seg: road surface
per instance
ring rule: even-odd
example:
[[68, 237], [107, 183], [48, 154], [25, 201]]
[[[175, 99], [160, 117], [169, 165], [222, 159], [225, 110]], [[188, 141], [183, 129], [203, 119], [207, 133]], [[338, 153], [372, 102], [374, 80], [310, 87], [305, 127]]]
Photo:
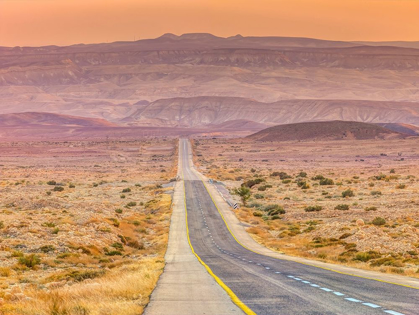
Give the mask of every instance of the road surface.
[[191, 148], [188, 140], [181, 138], [179, 148], [184, 182], [188, 224], [190, 242], [195, 252], [200, 258], [223, 283], [252, 311], [257, 314], [352, 314], [390, 314], [394, 315], [405, 314], [419, 314], [419, 290], [403, 286], [343, 274], [287, 260], [283, 260], [256, 253], [245, 248], [239, 244], [229, 230], [199, 174], [190, 163]]

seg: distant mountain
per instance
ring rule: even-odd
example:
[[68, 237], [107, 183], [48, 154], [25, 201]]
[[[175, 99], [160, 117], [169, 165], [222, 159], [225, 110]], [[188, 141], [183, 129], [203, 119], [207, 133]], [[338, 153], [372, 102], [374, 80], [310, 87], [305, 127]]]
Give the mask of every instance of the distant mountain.
[[36, 125], [62, 127], [113, 127], [118, 126], [103, 119], [88, 118], [84, 117], [73, 116], [39, 112], [27, 112], [25, 113], [0, 114], [0, 127], [16, 127], [21, 126], [28, 127]]
[[408, 135], [392, 131], [377, 125], [357, 122], [339, 121], [328, 121], [326, 122], [313, 122], [281, 125], [272, 127], [265, 129], [247, 137], [249, 139], [257, 141], [294, 141], [317, 140], [359, 140], [378, 139], [403, 138]]
[[338, 120], [380, 123], [405, 123], [419, 125], [419, 104], [406, 102], [383, 102], [343, 100], [286, 100], [270, 103], [257, 102], [256, 100], [233, 97], [194, 97], [192, 98], [178, 98], [158, 100], [143, 107], [121, 121], [123, 123], [130, 125], [145, 126], [198, 127], [221, 124], [230, 121], [245, 120], [266, 125], [273, 125], [314, 121], [323, 121]]

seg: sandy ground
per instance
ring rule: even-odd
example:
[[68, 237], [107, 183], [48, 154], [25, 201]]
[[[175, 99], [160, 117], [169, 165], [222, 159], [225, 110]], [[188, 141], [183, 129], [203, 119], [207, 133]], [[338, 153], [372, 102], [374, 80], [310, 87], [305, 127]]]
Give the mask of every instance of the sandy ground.
[[[257, 143], [244, 140], [200, 140], [194, 142], [195, 161], [198, 165], [198, 169], [211, 178], [223, 181], [231, 192], [245, 182], [259, 178], [263, 181], [253, 186], [247, 204], [236, 211], [236, 216], [248, 226], [247, 231], [259, 242], [272, 249], [292, 255], [386, 272], [416, 276], [419, 265], [418, 255], [419, 237], [418, 207], [419, 203], [418, 161], [419, 157], [418, 140], [413, 139], [384, 141], [373, 140], [357, 141]], [[314, 179], [319, 175], [332, 180], [334, 184], [320, 185], [320, 179]], [[343, 197], [342, 193], [350, 189], [354, 196]], [[240, 196], [234, 195], [235, 200], [240, 202]]]

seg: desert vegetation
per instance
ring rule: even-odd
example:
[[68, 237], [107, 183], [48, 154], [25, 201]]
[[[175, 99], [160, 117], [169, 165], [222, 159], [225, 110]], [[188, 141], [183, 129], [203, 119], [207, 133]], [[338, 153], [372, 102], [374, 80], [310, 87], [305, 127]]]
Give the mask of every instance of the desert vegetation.
[[[419, 152], [417, 139], [378, 141], [350, 141], [346, 143], [336, 141], [308, 142], [256, 142], [245, 140], [200, 139], [194, 141], [194, 159], [200, 170], [210, 178], [224, 182], [231, 193], [231, 199], [242, 204], [239, 209], [233, 210], [238, 218], [249, 226], [247, 230], [255, 240], [272, 249], [292, 255], [386, 272], [419, 277]], [[245, 204], [241, 192], [246, 188]], [[222, 156], [217, 155], [222, 151]]]
[[[167, 246], [172, 188], [170, 181], [176, 175], [176, 140], [141, 140], [143, 141], [64, 142], [0, 143], [0, 197], [0, 314], [52, 314], [56, 315], [119, 314], [141, 314], [164, 266], [164, 254]], [[122, 192], [126, 195], [124, 199], [119, 198]]]

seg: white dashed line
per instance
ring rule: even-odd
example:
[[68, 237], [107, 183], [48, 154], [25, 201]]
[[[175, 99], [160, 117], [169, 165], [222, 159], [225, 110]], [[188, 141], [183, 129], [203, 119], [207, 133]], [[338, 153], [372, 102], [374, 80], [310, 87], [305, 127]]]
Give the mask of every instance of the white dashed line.
[[352, 298], [346, 298], [344, 299], [349, 301], [358, 303], [362, 301]]
[[282, 272], [277, 272], [279, 271], [275, 272], [276, 274], [280, 274]]
[[319, 285], [315, 284], [309, 284], [313, 287], [319, 287]]
[[368, 306], [372, 308], [380, 308], [380, 306], [372, 303], [362, 303], [363, 305]]
[[302, 281], [302, 283], [309, 284], [311, 283], [308, 281]]
[[328, 288], [321, 288], [321, 290], [323, 290], [327, 292], [329, 292], [334, 291]]
[[403, 315], [405, 314], [401, 313], [391, 310], [386, 310], [383, 312], [393, 315]]
[[335, 291], [335, 292], [332, 293], [338, 296], [342, 296], [346, 295], [340, 292]]

